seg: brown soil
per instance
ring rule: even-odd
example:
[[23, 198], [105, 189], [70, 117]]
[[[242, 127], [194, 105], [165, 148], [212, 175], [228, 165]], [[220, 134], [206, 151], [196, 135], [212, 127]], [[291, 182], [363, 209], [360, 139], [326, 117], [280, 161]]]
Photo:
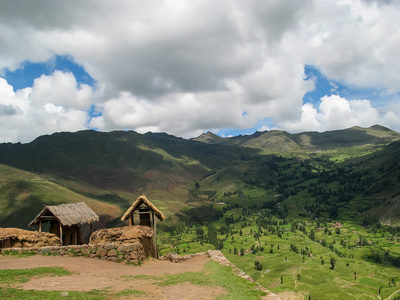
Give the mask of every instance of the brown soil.
[[136, 279], [133, 277], [138, 275], [157, 276], [161, 276], [165, 274], [177, 274], [185, 272], [195, 272], [204, 270], [204, 265], [211, 259], [205, 254], [194, 257], [182, 262], [176, 263], [151, 259], [145, 262], [140, 266], [129, 265], [101, 260], [77, 257], [42, 256], [37, 255], [29, 257], [17, 258], [0, 257], [0, 269], [22, 269], [42, 267], [62, 267], [71, 272], [71, 275], [58, 277], [45, 277], [33, 278], [28, 282], [23, 284], [19, 283], [15, 286], [28, 290], [69, 291], [90, 291], [94, 289], [106, 289], [109, 291], [117, 292], [125, 289], [129, 289], [146, 292], [142, 295], [133, 295], [131, 299], [213, 299], [226, 293], [222, 287], [197, 286], [189, 283], [182, 283], [177, 285], [162, 287], [154, 284], [155, 281], [150, 279]]
[[289, 291], [284, 291], [286, 292], [281, 292], [275, 293], [283, 299], [286, 300], [300, 300], [305, 298], [299, 293], [297, 293]]

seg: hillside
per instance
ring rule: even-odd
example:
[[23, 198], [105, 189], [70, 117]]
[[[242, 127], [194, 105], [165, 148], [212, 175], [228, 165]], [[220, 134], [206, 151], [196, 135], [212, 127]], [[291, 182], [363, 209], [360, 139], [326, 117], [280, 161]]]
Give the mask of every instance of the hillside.
[[[195, 140], [187, 140], [162, 133], [139, 134], [131, 131], [118, 131], [106, 133], [93, 131], [83, 131], [75, 133], [59, 133], [40, 137], [28, 144], [0, 144], [0, 163], [4, 165], [1, 177], [0, 205], [5, 208], [0, 222], [0, 226], [13, 225], [24, 228], [26, 221], [45, 204], [82, 201], [82, 197], [103, 205], [112, 204], [124, 211], [141, 193], [145, 194], [169, 217], [190, 208], [213, 202], [246, 201], [247, 206], [259, 205], [271, 208], [273, 213], [283, 216], [316, 216], [350, 218], [362, 219], [366, 213], [374, 218], [392, 219], [389, 202], [381, 200], [398, 193], [397, 168], [379, 167], [397, 163], [397, 143], [384, 147], [399, 138], [400, 134], [380, 126], [368, 128], [356, 127], [344, 130], [320, 133], [313, 132], [294, 134], [278, 131], [258, 132], [249, 136], [222, 138], [210, 133], [204, 134]], [[371, 188], [376, 185], [385, 186], [389, 181], [390, 189]], [[114, 224], [119, 224], [116, 212], [107, 216], [116, 218]], [[14, 174], [14, 182], [9, 181], [9, 173]], [[17, 214], [23, 215], [25, 219], [14, 219]], [[291, 209], [283, 213], [283, 204]], [[366, 190], [370, 191], [369, 196], [365, 195]], [[18, 177], [25, 177], [24, 182]], [[44, 182], [37, 182], [41, 177]]]
[[[82, 196], [108, 203], [116, 204], [124, 211], [142, 193], [147, 195], [168, 215], [176, 213], [183, 207], [187, 207], [189, 185], [215, 170], [240, 160], [242, 156], [257, 152], [251, 149], [243, 149], [236, 147], [225, 147], [218, 145], [209, 145], [194, 141], [186, 140], [165, 134], [139, 134], [135, 132], [118, 132], [104, 133], [93, 131], [82, 131], [75, 133], [58, 133], [47, 136], [42, 136], [27, 144], [14, 144], [8, 143], [0, 145], [0, 163], [44, 177], [51, 178], [52, 182], [65, 187], [71, 191]], [[44, 197], [40, 196], [40, 203], [30, 200], [37, 212], [43, 201], [50, 201]], [[2, 190], [3, 195], [11, 193], [9, 185]], [[57, 201], [62, 202], [64, 197], [60, 197]], [[7, 224], [7, 218], [0, 226]], [[54, 189], [55, 194], [60, 193]]]
[[115, 204], [98, 201], [76, 193], [65, 187], [50, 181], [48, 176], [41, 176], [0, 164], [0, 227], [16, 227], [28, 229], [28, 225], [45, 205], [56, 205], [64, 203], [80, 202], [84, 201], [90, 207], [100, 216], [101, 222], [100, 226], [104, 226], [106, 222], [121, 215], [121, 211], [119, 206]]
[[[53, 174], [65, 179], [72, 178], [82, 180], [98, 188], [130, 192], [138, 192], [146, 189], [146, 184], [156, 182], [161, 185], [169, 182], [163, 182], [160, 174], [175, 174], [169, 177], [169, 181], [190, 180], [206, 173], [211, 168], [219, 167], [222, 163], [220, 159], [215, 159], [223, 152], [219, 146], [210, 147], [196, 142], [189, 142], [175, 137], [162, 134], [150, 134], [141, 135], [134, 132], [121, 132], [103, 133], [92, 131], [82, 131], [75, 133], [61, 133], [40, 137], [28, 144], [4, 144], [0, 146], [0, 162], [22, 169], [37, 173]], [[230, 152], [223, 155], [231, 157], [235, 154]]]

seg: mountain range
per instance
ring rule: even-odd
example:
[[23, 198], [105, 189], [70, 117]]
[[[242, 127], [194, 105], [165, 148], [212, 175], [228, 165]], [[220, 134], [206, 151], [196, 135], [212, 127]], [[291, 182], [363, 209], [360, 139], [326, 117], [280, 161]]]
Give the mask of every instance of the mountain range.
[[131, 131], [98, 132], [89, 130], [72, 133], [63, 132], [39, 137], [30, 143], [0, 143], [0, 227], [25, 227], [45, 205], [84, 201], [101, 216], [102, 225], [115, 225], [125, 210], [140, 194], [144, 194], [169, 217], [191, 208], [212, 203], [244, 201], [250, 206], [260, 205], [283, 217], [296, 217], [355, 218], [361, 222], [380, 220], [387, 223], [396, 223], [400, 193], [400, 170], [399, 166], [400, 134], [387, 128], [377, 125], [369, 128], [353, 127], [348, 129], [325, 132], [309, 132], [294, 134], [275, 130], [255, 133], [251, 135], [222, 138], [208, 131], [195, 139], [184, 139], [163, 133], [151, 133], [141, 134]]

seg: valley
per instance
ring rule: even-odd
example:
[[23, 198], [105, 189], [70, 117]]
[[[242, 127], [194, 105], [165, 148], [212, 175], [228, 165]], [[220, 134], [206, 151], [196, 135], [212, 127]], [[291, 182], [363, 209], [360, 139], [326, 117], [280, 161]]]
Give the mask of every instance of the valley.
[[301, 299], [399, 299], [397, 292], [400, 288], [400, 154], [400, 134], [378, 125], [368, 128], [355, 127], [331, 132], [291, 134], [277, 131], [258, 132], [253, 135], [223, 138], [207, 133], [195, 139], [187, 140], [164, 134], [125, 132], [105, 133], [90, 131], [43, 136], [28, 144], [0, 144], [0, 226], [25, 228], [44, 205], [84, 201], [102, 218], [99, 226], [113, 227], [124, 225], [120, 219], [123, 213], [140, 194], [144, 194], [166, 215], [166, 220], [156, 226], [160, 255], [174, 251], [181, 255], [219, 248], [227, 258], [263, 286], [276, 293], [288, 292]]

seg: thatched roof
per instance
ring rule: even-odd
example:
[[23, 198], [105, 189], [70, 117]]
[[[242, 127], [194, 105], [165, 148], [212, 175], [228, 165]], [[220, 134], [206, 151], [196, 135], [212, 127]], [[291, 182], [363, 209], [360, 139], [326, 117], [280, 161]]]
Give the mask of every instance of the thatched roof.
[[45, 216], [54, 216], [60, 221], [63, 226], [70, 226], [78, 224], [93, 223], [91, 222], [99, 221], [98, 215], [88, 206], [83, 202], [76, 203], [64, 204], [53, 206], [45, 206], [42, 210], [29, 225], [30, 226], [40, 223], [39, 222], [40, 217]]
[[135, 202], [132, 205], [125, 213], [122, 217], [121, 220], [123, 220], [123, 221], [129, 218], [129, 215], [136, 209], [144, 203], [146, 205], [153, 210], [155, 214], [160, 221], [162, 221], [166, 218], [165, 217], [162, 212], [155, 207], [146, 197], [147, 196], [141, 195], [143, 196], [139, 196]]

